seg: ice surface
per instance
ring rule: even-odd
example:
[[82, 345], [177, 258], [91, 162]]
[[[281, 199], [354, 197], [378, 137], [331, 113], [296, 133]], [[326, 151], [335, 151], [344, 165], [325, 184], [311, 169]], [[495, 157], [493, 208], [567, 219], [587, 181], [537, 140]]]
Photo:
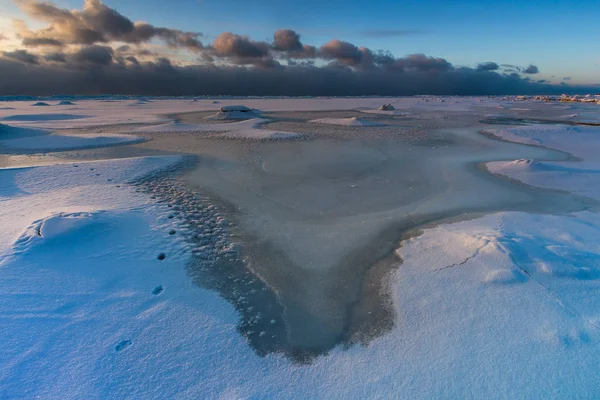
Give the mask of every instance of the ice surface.
[[497, 135], [506, 140], [521, 142], [530, 140], [533, 136], [538, 145], [566, 151], [584, 161], [576, 162], [555, 162], [524, 160], [505, 162], [493, 162], [488, 164], [488, 168], [491, 172], [507, 176], [516, 179], [533, 186], [555, 189], [561, 189], [600, 200], [600, 161], [597, 156], [600, 152], [600, 127], [541, 125], [513, 127], [495, 131]]
[[265, 124], [269, 120], [257, 118], [253, 118], [238, 122], [203, 124], [189, 124], [173, 122], [159, 125], [138, 128], [133, 132], [148, 133], [163, 133], [174, 132], [178, 133], [185, 132], [206, 132], [214, 134], [219, 132], [219, 136], [232, 138], [245, 139], [291, 139], [301, 137], [303, 134], [283, 132], [266, 129], [261, 129], [261, 126]]
[[[28, 129], [26, 133], [26, 137], [17, 136], [13, 135], [10, 140], [0, 140], [0, 149], [38, 151], [59, 151], [109, 146], [121, 144], [129, 144], [139, 142], [144, 139], [133, 135], [111, 134], [90, 134], [84, 135], [50, 134], [40, 135], [33, 137], [31, 135], [32, 129]], [[12, 132], [18, 132], [13, 130]]]
[[[138, 151], [196, 154], [198, 167], [187, 175], [190, 185], [223, 204], [223, 215], [211, 211], [210, 222], [197, 204], [191, 209], [186, 197], [167, 185], [152, 195], [128, 183], [181, 161], [179, 156], [164, 156], [75, 163], [55, 155], [3, 156], [3, 164], [33, 162], [62, 164], [0, 169], [0, 398], [594, 398], [599, 397], [600, 281], [600, 219], [597, 214], [598, 128], [549, 125], [519, 126], [478, 124], [502, 104], [503, 115], [522, 122], [533, 115], [548, 119], [566, 114], [563, 107], [525, 100], [513, 108], [509, 99], [429, 98], [401, 99], [245, 99], [243, 104], [263, 110], [274, 120], [277, 110], [371, 110], [391, 101], [410, 128], [418, 125], [419, 134], [404, 138], [405, 128], [361, 126], [351, 135], [310, 136], [307, 141], [222, 141], [220, 136], [238, 132], [242, 140], [273, 128], [249, 121], [224, 124], [175, 124], [167, 114], [186, 111], [217, 111], [211, 100], [77, 101], [76, 119], [31, 118], [0, 126], [0, 134], [32, 141], [50, 137], [38, 128], [67, 129], [127, 123], [162, 124], [139, 130], [155, 140], [129, 146], [74, 152], [69, 157], [118, 157]], [[188, 218], [211, 236], [228, 217], [236, 224], [231, 236], [243, 245], [245, 260], [285, 306], [290, 343], [299, 347], [319, 346], [329, 351], [301, 365], [280, 354], [256, 355], [253, 335], [268, 340], [266, 330], [248, 332], [254, 319], [239, 321], [261, 311], [244, 309], [255, 283], [238, 281], [231, 264], [209, 264], [227, 272], [200, 275], [189, 262], [206, 236], [191, 244]], [[0, 116], [55, 114], [56, 107], [30, 107], [30, 101], [7, 103]], [[478, 166], [484, 162], [491, 171], [556, 191], [536, 189], [494, 177]], [[477, 133], [480, 129], [498, 129], [504, 140], [530, 141], [528, 146], [490, 139]], [[238, 298], [228, 298], [203, 278], [219, 276]], [[341, 338], [362, 323], [373, 328], [354, 342]], [[465, 220], [439, 225], [440, 219], [459, 215]], [[577, 108], [575, 122], [595, 116]], [[105, 128], [116, 135], [133, 128], [120, 126]], [[401, 235], [413, 227], [422, 229], [408, 240]], [[300, 127], [307, 118], [285, 114]], [[584, 161], [544, 148], [539, 145], [571, 153]], [[172, 196], [170, 204], [153, 196]], [[222, 99], [223, 106], [241, 101]], [[393, 115], [372, 114], [382, 120]], [[216, 136], [214, 126], [224, 125]]]
[[359, 119], [355, 117], [350, 118], [329, 118], [315, 119], [308, 122], [314, 123], [327, 124], [345, 126], [380, 126], [381, 124], [376, 122], [368, 121]]

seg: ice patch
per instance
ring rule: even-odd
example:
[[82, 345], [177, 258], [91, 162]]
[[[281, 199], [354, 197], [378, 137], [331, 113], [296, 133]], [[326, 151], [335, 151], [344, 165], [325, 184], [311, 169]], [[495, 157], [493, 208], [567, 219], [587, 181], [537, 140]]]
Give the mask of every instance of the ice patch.
[[23, 115], [14, 115], [3, 118], [2, 120], [7, 121], [22, 121], [26, 122], [47, 121], [54, 121], [73, 120], [87, 118], [89, 117], [85, 115], [65, 114], [25, 114]]
[[325, 124], [355, 127], [378, 126], [384, 126], [382, 124], [375, 122], [363, 120], [356, 117], [350, 118], [327, 118], [317, 119], [308, 121], [312, 123]]
[[138, 143], [144, 139], [133, 135], [115, 134], [89, 134], [83, 135], [49, 134], [46, 131], [46, 135], [31, 136], [25, 137], [17, 137], [13, 134], [11, 140], [0, 140], [0, 148], [4, 148], [10, 150], [33, 151], [58, 151], [99, 147]]
[[304, 136], [303, 134], [277, 131], [260, 128], [269, 121], [265, 119], [258, 119], [256, 118], [238, 122], [216, 124], [183, 124], [174, 122], [155, 126], [138, 128], [133, 132], [147, 133], [190, 132], [202, 132], [217, 133], [218, 136], [223, 137], [237, 139], [245, 139], [268, 140], [275, 139], [279, 140], [284, 139], [292, 139]]

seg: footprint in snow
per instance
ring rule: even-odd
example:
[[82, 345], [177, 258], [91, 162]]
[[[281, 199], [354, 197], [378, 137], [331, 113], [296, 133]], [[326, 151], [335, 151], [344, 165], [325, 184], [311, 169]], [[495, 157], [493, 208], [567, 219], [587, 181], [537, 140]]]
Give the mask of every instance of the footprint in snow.
[[153, 289], [152, 294], [156, 296], [160, 295], [164, 290], [164, 287], [162, 285], [158, 285]]
[[132, 341], [130, 340], [123, 340], [115, 346], [115, 351], [119, 352], [126, 349], [127, 348], [132, 345]]

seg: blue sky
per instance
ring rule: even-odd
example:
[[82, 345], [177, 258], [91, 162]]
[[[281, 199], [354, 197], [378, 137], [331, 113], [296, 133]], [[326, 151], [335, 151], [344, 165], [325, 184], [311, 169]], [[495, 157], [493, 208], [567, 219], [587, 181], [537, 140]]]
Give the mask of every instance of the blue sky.
[[[374, 1], [309, 0], [295, 1], [267, 0], [245, 0], [105, 0], [104, 3], [135, 21], [143, 20], [156, 25], [201, 32], [205, 35], [204, 42], [210, 42], [219, 34], [225, 31], [248, 35], [255, 40], [271, 40], [274, 30], [282, 28], [291, 28], [301, 34], [303, 42], [317, 46], [336, 38], [373, 49], [389, 50], [396, 56], [419, 53], [445, 58], [457, 66], [473, 66], [479, 62], [492, 61], [502, 64], [537, 65], [542, 72], [535, 77], [559, 82], [565, 77], [572, 77], [571, 83], [588, 84], [600, 84], [600, 45], [597, 25], [600, 14], [600, 0], [560, 0], [550, 1], [518, 0], [475, 1], [465, 0], [445, 1], [441, 0], [401, 1], [384, 0]], [[6, 28], [8, 18], [19, 17], [26, 19], [10, 1], [2, 0], [0, 7], [0, 26]], [[83, 0], [54, 0], [55, 4], [72, 9], [81, 9]]]
[[[598, 32], [600, 1], [596, 0], [533, 0], [445, 1], [441, 0], [401, 1], [386, 0], [372, 1], [311, 0], [293, 1], [269, 0], [147, 0], [143, 1], [123, 0], [107, 0], [103, 2], [134, 20], [144, 20], [154, 24], [202, 32], [211, 39], [223, 31], [246, 34], [257, 40], [271, 38], [274, 30], [281, 28], [295, 29], [301, 34], [304, 42], [319, 45], [333, 38], [337, 38], [374, 49], [386, 49], [398, 56], [414, 53], [422, 53], [447, 59], [456, 65], [472, 65], [484, 61], [521, 65], [536, 64], [541, 69], [538, 78], [558, 81], [567, 76], [573, 77], [573, 83], [600, 83], [600, 36]], [[412, 34], [373, 37], [369, 34], [386, 31], [416, 31]], [[64, 0], [55, 2], [69, 8], [81, 8], [82, 1]]]

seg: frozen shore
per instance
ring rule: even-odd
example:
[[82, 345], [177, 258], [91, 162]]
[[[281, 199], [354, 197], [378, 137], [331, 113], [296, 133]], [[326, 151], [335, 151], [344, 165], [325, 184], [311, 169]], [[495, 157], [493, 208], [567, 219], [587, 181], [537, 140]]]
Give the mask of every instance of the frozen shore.
[[[5, 340], [0, 353], [0, 397], [90, 398], [157, 397], [253, 398], [478, 397], [570, 398], [598, 396], [600, 338], [599, 287], [600, 267], [598, 200], [598, 128], [531, 124], [528, 120], [578, 114], [568, 120], [591, 121], [595, 115], [582, 104], [573, 112], [560, 103], [461, 98], [427, 103], [418, 98], [368, 99], [252, 99], [241, 103], [261, 111], [261, 119], [227, 123], [204, 120], [213, 110], [241, 100], [208, 101], [168, 100], [105, 102], [79, 100], [67, 111], [13, 102], [0, 110], [0, 123], [14, 128], [0, 140], [26, 142], [34, 154], [17, 154], [20, 146], [2, 146], [0, 178], [0, 333]], [[82, 150], [64, 141], [51, 148], [37, 140], [50, 136], [123, 137], [112, 146]], [[183, 161], [184, 156], [194, 156], [195, 164], [176, 180], [155, 177]], [[363, 115], [372, 123], [352, 127], [310, 123], [323, 117], [346, 123]], [[368, 113], [385, 103], [393, 103], [394, 113]], [[295, 140], [270, 140], [283, 131]], [[477, 133], [486, 130], [501, 141]]]

